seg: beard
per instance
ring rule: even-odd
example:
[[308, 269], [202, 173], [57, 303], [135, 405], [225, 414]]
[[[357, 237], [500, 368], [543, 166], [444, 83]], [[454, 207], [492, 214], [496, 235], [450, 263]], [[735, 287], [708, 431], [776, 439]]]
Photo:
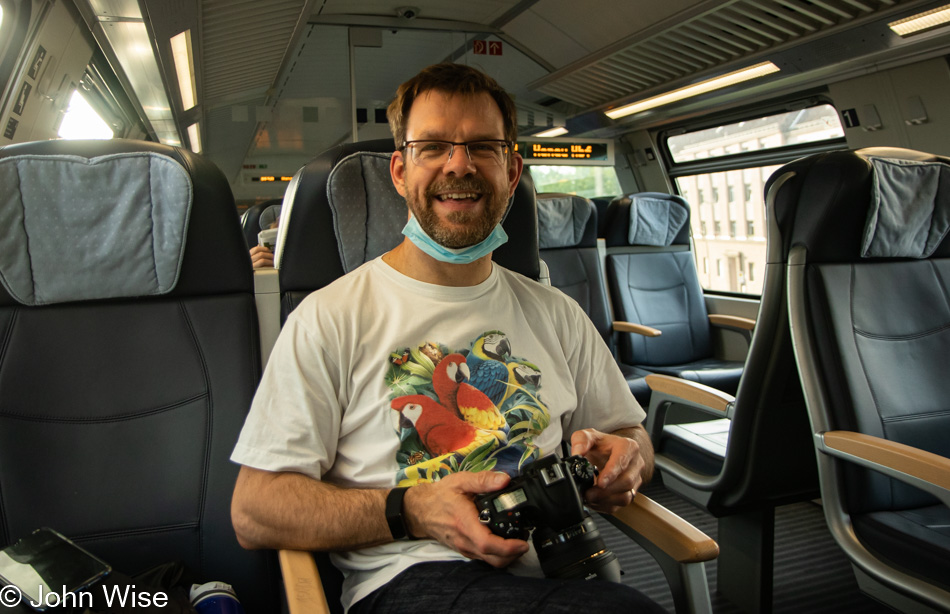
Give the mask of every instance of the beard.
[[[508, 206], [508, 196], [495, 191], [491, 183], [482, 178], [474, 176], [451, 180], [436, 181], [427, 188], [424, 195], [424, 202], [419, 203], [413, 192], [407, 195], [407, 204], [423, 230], [434, 240], [442, 246], [452, 249], [459, 249], [475, 245], [485, 240], [501, 220]], [[437, 194], [446, 192], [477, 192], [483, 196], [485, 208], [481, 211], [452, 211], [446, 214], [446, 220], [453, 225], [461, 225], [462, 229], [444, 225], [432, 204]]]

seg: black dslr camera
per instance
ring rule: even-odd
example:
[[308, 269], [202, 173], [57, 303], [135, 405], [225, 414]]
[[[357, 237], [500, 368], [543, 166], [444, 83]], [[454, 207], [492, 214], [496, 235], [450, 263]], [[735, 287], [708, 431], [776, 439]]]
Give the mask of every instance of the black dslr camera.
[[582, 456], [571, 456], [563, 461], [553, 454], [539, 459], [526, 466], [521, 476], [512, 479], [506, 489], [476, 496], [475, 503], [479, 513], [479, 520], [499, 536], [526, 540], [530, 534], [545, 576], [554, 578], [601, 579], [620, 582], [620, 566], [615, 554], [608, 550], [593, 520], [583, 506], [581, 493], [593, 486], [597, 473], [596, 468]]

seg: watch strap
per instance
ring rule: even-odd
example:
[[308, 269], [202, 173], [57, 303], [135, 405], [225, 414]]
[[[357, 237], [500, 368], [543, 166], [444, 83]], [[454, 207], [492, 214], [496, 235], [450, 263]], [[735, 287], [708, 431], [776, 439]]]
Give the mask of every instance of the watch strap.
[[393, 539], [398, 540], [412, 540], [417, 539], [409, 533], [405, 517], [403, 513], [404, 499], [409, 487], [397, 487], [390, 490], [386, 498], [385, 509], [386, 519]]

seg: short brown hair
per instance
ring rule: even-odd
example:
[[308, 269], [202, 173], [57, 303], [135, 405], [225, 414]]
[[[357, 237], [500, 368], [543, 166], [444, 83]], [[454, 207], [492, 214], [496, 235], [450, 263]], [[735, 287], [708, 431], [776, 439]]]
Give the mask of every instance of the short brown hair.
[[488, 93], [496, 102], [501, 112], [504, 126], [504, 138], [513, 144], [517, 139], [517, 112], [514, 102], [510, 96], [493, 78], [474, 68], [464, 65], [446, 62], [427, 67], [411, 79], [399, 86], [396, 97], [387, 108], [387, 116], [396, 146], [400, 148], [405, 140], [406, 123], [411, 106], [418, 96], [430, 90], [435, 90], [449, 94], [474, 95], [484, 92]]

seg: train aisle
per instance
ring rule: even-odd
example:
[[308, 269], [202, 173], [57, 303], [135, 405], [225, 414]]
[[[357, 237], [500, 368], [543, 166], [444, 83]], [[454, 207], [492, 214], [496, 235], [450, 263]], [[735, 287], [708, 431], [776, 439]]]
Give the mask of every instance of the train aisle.
[[[821, 507], [817, 503], [805, 502], [779, 507], [776, 511], [774, 582], [774, 613], [779, 614], [823, 614], [878, 614], [893, 613], [890, 609], [859, 592], [848, 560], [835, 543], [827, 528]], [[624, 572], [624, 582], [636, 587], [672, 612], [672, 598], [666, 581], [654, 560], [634, 542], [624, 536], [609, 523], [599, 520], [598, 524], [608, 546], [620, 557]], [[715, 518], [667, 491], [657, 478], [642, 492], [715, 539], [717, 535], [717, 522]], [[716, 592], [717, 564], [714, 560], [706, 565], [714, 614], [740, 614], [741, 610]]]

